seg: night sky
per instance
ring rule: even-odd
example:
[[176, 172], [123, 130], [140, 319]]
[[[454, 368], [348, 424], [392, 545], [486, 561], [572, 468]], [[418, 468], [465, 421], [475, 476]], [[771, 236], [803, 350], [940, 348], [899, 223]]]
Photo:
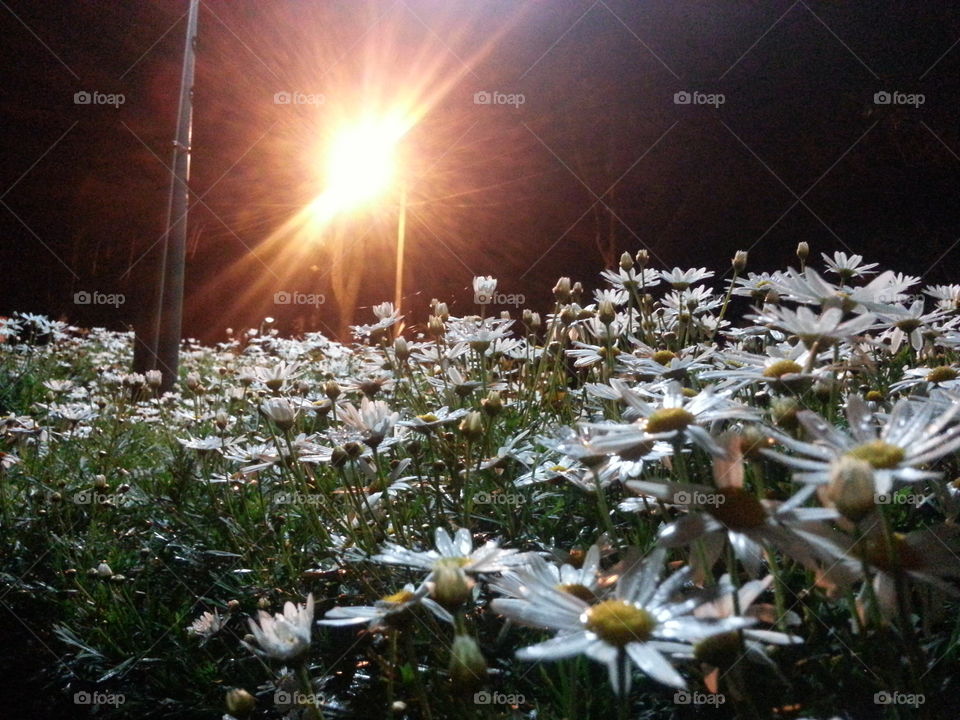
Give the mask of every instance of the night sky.
[[[815, 252], [845, 250], [935, 283], [953, 282], [960, 237], [960, 126], [957, 115], [960, 68], [960, 7], [944, 2], [643, 2], [636, 0], [400, 0], [396, 2], [205, 0], [200, 7], [184, 333], [209, 341], [223, 339], [225, 327], [247, 327], [272, 314], [282, 328], [336, 332], [342, 320], [332, 296], [330, 258], [335, 243], [345, 243], [349, 272], [360, 278], [358, 323], [372, 318], [365, 307], [392, 298], [397, 193], [311, 237], [278, 235], [277, 230], [322, 191], [321, 152], [338, 123], [363, 111], [406, 103], [424, 114], [402, 143], [403, 171], [409, 192], [406, 309], [421, 323], [431, 297], [451, 301], [452, 312], [473, 313], [471, 276], [492, 273], [504, 291], [545, 309], [556, 277], [567, 274], [591, 287], [624, 250], [649, 249], [655, 267], [712, 265], [725, 271], [735, 249], [750, 249], [750, 270], [772, 270], [793, 263], [797, 241], [806, 240]], [[0, 177], [0, 315], [21, 310], [116, 328], [141, 321], [151, 303], [166, 207], [187, 2], [0, 0], [4, 61]], [[321, 293], [329, 300], [316, 311], [273, 303], [277, 292]], [[77, 305], [75, 292], [123, 293], [123, 305]], [[74, 103], [77, 92], [124, 95], [121, 106]], [[323, 103], [293, 105], [274, 102], [282, 91], [323, 96]], [[484, 91], [523, 98], [522, 104], [476, 104]]]

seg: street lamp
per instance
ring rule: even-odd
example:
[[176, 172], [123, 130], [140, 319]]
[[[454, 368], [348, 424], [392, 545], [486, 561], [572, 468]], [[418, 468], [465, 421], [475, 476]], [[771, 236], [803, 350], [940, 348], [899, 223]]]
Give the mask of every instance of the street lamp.
[[399, 214], [397, 230], [395, 291], [394, 306], [399, 313], [402, 303], [407, 190], [405, 182], [397, 171], [397, 152], [399, 143], [410, 127], [410, 123], [397, 116], [387, 116], [376, 119], [367, 118], [354, 125], [348, 126], [335, 135], [327, 153], [326, 174], [326, 190], [312, 204], [313, 218], [325, 224], [341, 213], [357, 209], [383, 195], [392, 185], [399, 184]]

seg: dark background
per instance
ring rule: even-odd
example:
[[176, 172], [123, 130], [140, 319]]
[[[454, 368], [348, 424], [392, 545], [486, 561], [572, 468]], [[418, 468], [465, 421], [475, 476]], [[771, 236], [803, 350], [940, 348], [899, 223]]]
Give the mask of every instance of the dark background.
[[[649, 247], [656, 267], [707, 265], [726, 269], [734, 249], [750, 249], [750, 270], [773, 270], [794, 262], [795, 243], [808, 240], [815, 253], [844, 249], [934, 283], [951, 282], [960, 234], [960, 136], [957, 119], [960, 8], [949, 2], [769, 2], [402, 0], [396, 2], [205, 0], [201, 6], [195, 102], [185, 333], [209, 341], [223, 339], [225, 328], [256, 325], [269, 314], [285, 329], [338, 330], [329, 277], [331, 243], [351, 243], [350, 271], [361, 274], [361, 306], [393, 298], [395, 198], [386, 198], [373, 210], [346, 218], [320, 237], [268, 237], [323, 189], [318, 177], [319, 149], [339, 119], [361, 106], [388, 106], [407, 97], [427, 111], [403, 143], [410, 201], [407, 244], [407, 310], [421, 323], [431, 296], [453, 301], [454, 312], [472, 312], [471, 276], [494, 274], [503, 293], [523, 293], [530, 304], [546, 307], [555, 279], [566, 274], [595, 287], [598, 273], [625, 251]], [[0, 0], [3, 62], [0, 147], [0, 315], [19, 310], [119, 328], [138, 321], [152, 301], [157, 253], [163, 232], [187, 2]], [[315, 313], [272, 302], [276, 291], [319, 292], [331, 299]], [[485, 90], [524, 94], [520, 108], [473, 104], [474, 93]], [[684, 90], [724, 94], [720, 108], [674, 104], [674, 93]], [[923, 106], [877, 105], [873, 94], [881, 90], [924, 94]], [[74, 304], [75, 291], [125, 294], [120, 308]], [[74, 92], [124, 93], [120, 108], [74, 104]], [[325, 95], [321, 106], [276, 105], [272, 96], [283, 90]]]

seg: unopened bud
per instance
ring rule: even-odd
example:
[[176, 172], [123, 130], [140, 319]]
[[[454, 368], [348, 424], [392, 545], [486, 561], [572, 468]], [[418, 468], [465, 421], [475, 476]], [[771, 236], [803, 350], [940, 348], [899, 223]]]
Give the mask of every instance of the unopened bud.
[[225, 699], [228, 712], [232, 715], [241, 719], [247, 717], [254, 709], [256, 702], [255, 697], [245, 690], [241, 688], [235, 688], [228, 691]]
[[481, 413], [472, 410], [468, 415], [461, 420], [459, 427], [460, 432], [469, 440], [476, 440], [483, 436], [483, 425]]
[[574, 283], [571, 289], [571, 298], [574, 303], [581, 303], [583, 295], [584, 289], [582, 284], [579, 281]]
[[409, 358], [410, 354], [409, 346], [405, 338], [399, 335], [394, 342], [394, 352], [396, 357], [400, 362], [404, 362]]
[[616, 319], [616, 310], [612, 302], [608, 300], [604, 300], [600, 302], [598, 309], [598, 319], [605, 325], [609, 325]]
[[485, 414], [492, 417], [497, 415], [503, 410], [503, 404], [500, 393], [497, 391], [490, 391], [487, 397], [481, 401], [482, 408]]
[[796, 253], [801, 262], [805, 262], [809, 254], [809, 246], [807, 242], [801, 240], [797, 246]]
[[485, 684], [487, 677], [487, 664], [475, 639], [468, 635], [457, 635], [452, 643], [449, 671], [451, 681], [455, 690], [467, 694], [475, 693]]
[[560, 277], [553, 290], [554, 296], [558, 303], [564, 304], [570, 302], [571, 294], [571, 281], [569, 277]]
[[433, 315], [428, 318], [427, 327], [428, 331], [433, 337], [438, 338], [445, 335], [445, 326], [443, 321], [439, 316]]
[[834, 466], [831, 473], [827, 494], [841, 514], [854, 521], [858, 521], [872, 511], [875, 505], [875, 496], [876, 490], [872, 466], [866, 461], [844, 455]]
[[621, 256], [619, 262], [619, 266], [623, 271], [627, 272], [634, 267], [634, 261], [628, 252], [624, 252]]
[[329, 380], [324, 385], [324, 391], [328, 398], [335, 401], [341, 392], [339, 384], [333, 380]]
[[748, 257], [747, 251], [737, 250], [732, 261], [732, 265], [736, 273], [742, 273], [746, 268]]
[[459, 566], [451, 564], [444, 564], [442, 560], [433, 573], [433, 579], [429, 585], [431, 597], [439, 604], [450, 611], [456, 611], [470, 598], [474, 583]]

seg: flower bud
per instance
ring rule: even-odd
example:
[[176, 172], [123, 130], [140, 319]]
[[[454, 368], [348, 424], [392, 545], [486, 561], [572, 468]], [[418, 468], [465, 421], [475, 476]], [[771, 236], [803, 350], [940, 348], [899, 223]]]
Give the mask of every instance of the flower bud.
[[581, 284], [579, 281], [574, 283], [571, 289], [571, 298], [573, 302], [577, 303], [581, 303], [584, 290], [582, 283]]
[[474, 583], [459, 566], [445, 563], [441, 561], [433, 571], [433, 579], [429, 585], [431, 598], [449, 611], [456, 611], [470, 598]]
[[600, 302], [598, 309], [598, 319], [605, 325], [609, 325], [616, 319], [616, 311], [612, 302], [608, 300], [604, 300]]
[[235, 688], [228, 691], [225, 699], [228, 712], [235, 717], [242, 719], [248, 716], [254, 709], [256, 702], [255, 697], [245, 690], [241, 688]]
[[497, 391], [490, 391], [487, 397], [481, 401], [482, 408], [485, 414], [491, 417], [498, 415], [503, 410], [503, 404], [500, 393]]
[[776, 397], [771, 401], [770, 410], [772, 419], [775, 424], [786, 429], [795, 429], [798, 425], [798, 421], [797, 414], [800, 408], [798, 401], [791, 397]]
[[445, 326], [443, 321], [439, 316], [433, 315], [428, 318], [427, 329], [431, 336], [438, 338], [445, 335]]
[[557, 302], [563, 304], [570, 302], [571, 292], [571, 281], [569, 277], [560, 277], [552, 291]]
[[832, 468], [827, 494], [841, 514], [854, 521], [858, 521], [874, 509], [876, 491], [872, 466], [866, 461], [844, 455]]
[[732, 261], [732, 265], [736, 273], [742, 273], [746, 268], [748, 257], [748, 251], [737, 250]]
[[805, 262], [809, 255], [809, 247], [808, 242], [802, 241], [798, 243], [796, 251], [797, 256], [801, 262]]
[[324, 385], [324, 391], [328, 398], [335, 401], [341, 393], [340, 385], [335, 380], [329, 380]]
[[624, 252], [621, 256], [619, 262], [619, 266], [623, 271], [627, 272], [634, 267], [634, 261], [628, 252]]
[[481, 413], [472, 410], [459, 424], [459, 430], [467, 439], [472, 441], [481, 438], [483, 434], [483, 425]]
[[455, 690], [469, 695], [476, 692], [485, 684], [487, 677], [487, 664], [475, 639], [471, 636], [458, 634], [452, 644], [449, 668], [450, 679]]
[[635, 256], [636, 264], [642, 269], [646, 268], [649, 263], [649, 251], [645, 249], [640, 249], [642, 250], [638, 250]]

